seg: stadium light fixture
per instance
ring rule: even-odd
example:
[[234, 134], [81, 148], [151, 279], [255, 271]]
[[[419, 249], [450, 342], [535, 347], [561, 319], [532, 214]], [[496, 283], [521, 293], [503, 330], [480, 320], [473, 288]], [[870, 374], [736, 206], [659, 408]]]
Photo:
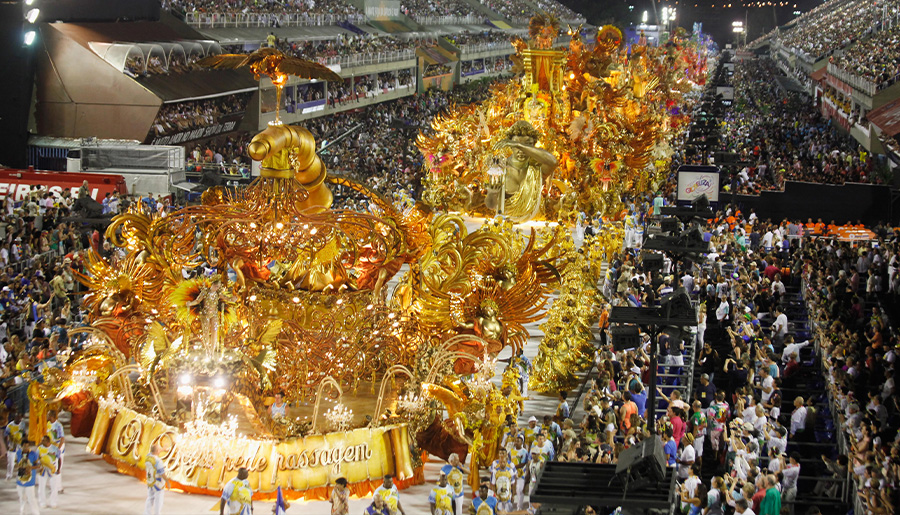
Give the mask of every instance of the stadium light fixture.
[[733, 30], [734, 33], [743, 33], [744, 31], [743, 27], [734, 27]]
[[741, 27], [743, 26], [743, 22], [741, 21], [734, 21], [732, 24], [733, 27]]
[[36, 37], [36, 33], [34, 30], [30, 30], [25, 33], [24, 37], [24, 41], [25, 45], [30, 46], [34, 41]]
[[32, 24], [34, 24], [38, 18], [40, 13], [40, 9], [36, 8], [33, 8], [28, 11], [25, 17], [28, 22]]

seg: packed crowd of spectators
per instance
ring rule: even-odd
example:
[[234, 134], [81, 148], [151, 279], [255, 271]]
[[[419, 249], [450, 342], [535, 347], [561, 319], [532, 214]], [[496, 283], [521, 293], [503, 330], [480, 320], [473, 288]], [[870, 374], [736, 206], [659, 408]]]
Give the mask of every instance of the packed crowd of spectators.
[[157, 53], [152, 53], [146, 61], [146, 68], [144, 64], [146, 59], [141, 55], [132, 55], [128, 56], [125, 62], [123, 72], [134, 78], [141, 77], [146, 77], [152, 75], [161, 75], [180, 74], [199, 69], [194, 63], [202, 57], [199, 53], [193, 51], [190, 55], [186, 56], [176, 51], [172, 51], [166, 63]]
[[898, 484], [900, 479], [900, 406], [895, 383], [900, 367], [897, 357], [900, 347], [896, 329], [877, 300], [889, 296], [891, 301], [885, 304], [895, 310], [900, 296], [900, 252], [896, 237], [880, 238], [875, 249], [819, 241], [808, 250], [809, 260], [804, 272], [807, 298], [816, 322], [816, 337], [821, 349], [820, 355], [822, 367], [828, 377], [828, 392], [835, 402], [841, 428], [846, 434], [849, 444], [848, 454], [842, 456], [835, 470], [835, 474], [846, 474], [849, 468], [859, 485], [858, 495], [865, 512], [877, 514], [895, 513], [900, 503]]
[[531, 7], [522, 0], [478, 0], [482, 5], [495, 12], [509, 19], [515, 19], [530, 18], [534, 14], [534, 8]]
[[875, 83], [879, 89], [886, 87], [895, 82], [900, 72], [900, 25], [895, 25], [890, 28], [875, 33], [867, 39], [858, 42], [846, 49], [840, 57], [831, 57], [832, 62], [840, 68], [854, 75]]
[[[289, 55], [304, 59], [326, 63], [328, 58], [349, 56], [370, 55], [381, 53], [415, 49], [419, 45], [429, 46], [433, 41], [429, 39], [404, 38], [386, 35], [342, 35], [334, 39], [311, 41], [289, 41], [275, 37], [275, 47]], [[223, 46], [223, 53], [243, 53], [249, 51], [242, 45]]]
[[461, 75], [467, 75], [475, 73], [481, 73], [485, 71], [485, 64], [483, 59], [478, 59], [480, 60], [461, 61]]
[[433, 77], [448, 74], [453, 72], [453, 68], [449, 65], [445, 64], [428, 64], [423, 72], [423, 77]]
[[[863, 487], [858, 494], [869, 513], [893, 513], [898, 500], [897, 482], [900, 477], [900, 406], [894, 384], [900, 345], [877, 301], [888, 295], [900, 300], [900, 234], [880, 225], [873, 228], [878, 243], [871, 248], [837, 242], [822, 222], [783, 221], [775, 223], [728, 209], [699, 226], [709, 251], [702, 259], [680, 260], [667, 255], [660, 271], [647, 268], [632, 248], [616, 255], [610, 262], [603, 289], [607, 302], [600, 317], [601, 336], [595, 366], [581, 404], [575, 405], [566, 392], [560, 392], [555, 413], [524, 413], [524, 425], [508, 419], [499, 458], [491, 465], [489, 478], [482, 478], [505, 511], [527, 509], [527, 500], [545, 463], [552, 460], [615, 464], [623, 451], [650, 438], [661, 438], [667, 463], [676, 478], [681, 513], [751, 513], [765, 515], [830, 513], [843, 503], [848, 468]], [[662, 332], [658, 337], [659, 359], [657, 385], [650, 382], [649, 334], [643, 332], [636, 348], [615, 351], [607, 331], [609, 311], [616, 306], [651, 306], [681, 287], [699, 307], [696, 335]], [[840, 453], [836, 439], [845, 430], [851, 443], [850, 455]], [[530, 363], [521, 355], [509, 365], [522, 367], [523, 383], [527, 385]], [[653, 213], [652, 198], [643, 198], [635, 207], [641, 215]], [[832, 396], [843, 412], [835, 426], [829, 422]], [[511, 490], [498, 486], [509, 465], [514, 470]], [[801, 278], [805, 280], [812, 316], [805, 306]], [[658, 406], [647, 403], [650, 389], [654, 388]], [[586, 507], [579, 513], [602, 513], [599, 507]], [[696, 382], [687, 374], [695, 370]]]
[[[428, 130], [431, 118], [452, 103], [466, 104], [482, 100], [489, 94], [490, 81], [479, 81], [455, 88], [449, 92], [430, 90], [425, 95], [417, 95], [345, 112], [338, 116], [320, 117], [304, 122], [304, 126], [312, 132], [320, 149], [328, 147], [322, 157], [330, 173], [346, 175], [358, 180], [389, 198], [402, 189], [413, 198], [419, 198], [421, 179], [421, 157], [414, 143], [419, 130]], [[194, 146], [188, 154], [186, 166], [189, 171], [201, 172], [205, 167], [213, 167], [234, 173], [249, 169], [250, 160], [245, 151], [253, 135], [248, 133], [216, 138]], [[347, 192], [337, 195], [335, 206], [352, 209], [366, 209], [365, 204]], [[332, 146], [328, 143], [358, 126], [351, 136]], [[400, 82], [411, 79], [408, 74], [399, 78]]]
[[[311, 121], [308, 126], [319, 141], [326, 143], [354, 127], [361, 126], [348, 137], [327, 149], [327, 153], [323, 158], [331, 173], [349, 176], [359, 181], [388, 198], [393, 198], [402, 191], [415, 199], [421, 198], [422, 163], [421, 155], [415, 145], [417, 134], [423, 130], [429, 130], [431, 118], [452, 104], [466, 104], [482, 100], [488, 95], [490, 82], [481, 81], [459, 87], [449, 92], [430, 90], [425, 94], [408, 97], [375, 105], [338, 117], [322, 118]], [[348, 196], [341, 199], [341, 207], [353, 209], [365, 209], [360, 201]]]
[[501, 31], [491, 30], [487, 30], [482, 32], [475, 32], [467, 31], [457, 34], [443, 36], [450, 42], [457, 46], [487, 43], [509, 43], [511, 39], [511, 34]]
[[[66, 220], [74, 213], [76, 197], [91, 194], [85, 189], [74, 195], [66, 189], [61, 194], [49, 192], [45, 187], [33, 186], [29, 195], [18, 202], [6, 196], [0, 203], [0, 306], [0, 399], [5, 403], [0, 407], [24, 410], [27, 402], [23, 383], [54, 363], [56, 353], [66, 352], [70, 343], [69, 330], [79, 325], [82, 318], [77, 285], [73, 271], [82, 271], [85, 252], [91, 248], [106, 256], [112, 252], [108, 242], [103, 241], [99, 230]], [[115, 214], [135, 199], [113, 193], [101, 198], [103, 214]]]
[[541, 11], [549, 13], [564, 21], [577, 21], [581, 22], [585, 21], [584, 17], [574, 11], [556, 0], [535, 0], [534, 4], [537, 4]]
[[433, 16], [452, 16], [463, 17], [476, 14], [471, 6], [463, 0], [401, 0], [401, 11], [405, 14], [412, 17]]
[[818, 110], [810, 106], [808, 96], [783, 90], [774, 79], [778, 71], [770, 60], [760, 61], [747, 61], [736, 64], [734, 77], [735, 105], [724, 121], [722, 133], [722, 150], [737, 153], [742, 161], [751, 164], [733, 169], [734, 179], [728, 184], [723, 184], [730, 192], [733, 187], [740, 193], [755, 194], [763, 190], [782, 189], [786, 180], [836, 184], [848, 182], [879, 182], [870, 159], [858, 146], [852, 138], [839, 132]]
[[251, 0], [167, 0], [162, 7], [184, 13], [214, 13], [237, 14], [298, 14], [311, 16], [322, 15], [345, 15], [360, 14], [359, 10], [350, 4], [341, 0], [263, 0], [259, 1]]
[[219, 123], [224, 117], [245, 112], [251, 93], [239, 93], [216, 98], [182, 102], [162, 105], [152, 125], [153, 134], [157, 137], [195, 129], [208, 127]]
[[878, 28], [878, 23], [886, 9], [891, 10], [898, 8], [898, 0], [887, 0], [883, 2], [871, 2], [864, 0], [840, 0], [824, 4], [796, 22], [795, 27], [781, 36], [781, 41], [784, 46], [797, 50], [816, 60], [864, 38]]

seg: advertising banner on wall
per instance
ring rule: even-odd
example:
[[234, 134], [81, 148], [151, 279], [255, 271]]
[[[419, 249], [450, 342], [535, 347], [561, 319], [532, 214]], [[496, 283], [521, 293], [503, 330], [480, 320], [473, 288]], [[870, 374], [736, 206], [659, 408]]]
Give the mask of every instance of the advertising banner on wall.
[[713, 166], [681, 166], [678, 170], [678, 179], [677, 200], [680, 202], [689, 202], [705, 194], [710, 202], [718, 202], [719, 198], [720, 177], [718, 168]]

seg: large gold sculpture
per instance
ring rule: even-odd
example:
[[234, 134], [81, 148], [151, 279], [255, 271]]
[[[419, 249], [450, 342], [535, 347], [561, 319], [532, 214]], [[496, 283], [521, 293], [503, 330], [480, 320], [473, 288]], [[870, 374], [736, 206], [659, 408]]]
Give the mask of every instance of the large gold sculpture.
[[557, 164], [557, 158], [550, 153], [535, 146], [541, 135], [528, 121], [520, 120], [509, 129], [506, 139], [499, 141], [495, 146], [495, 150], [510, 149], [511, 153], [502, 166], [503, 172], [498, 181], [493, 181], [489, 184], [486, 202], [489, 208], [496, 209], [505, 216], [517, 222], [530, 220], [536, 216], [540, 208], [541, 196], [545, 180], [550, 177]]
[[[428, 433], [466, 447], [473, 453], [472, 484], [497, 451], [504, 417], [517, 415], [521, 405], [515, 368], [510, 366], [499, 386], [492, 381], [498, 354], [506, 347], [516, 354], [530, 338], [525, 325], [542, 320], [544, 335], [532, 377], [532, 389], [544, 391], [571, 386], [573, 372], [591, 359], [591, 328], [600, 312], [596, 287], [602, 263], [621, 245], [622, 223], [607, 221], [602, 232], [577, 250], [565, 223], [522, 230], [514, 224], [532, 218], [569, 221], [579, 212], [619, 216], [623, 193], [647, 191], [665, 167], [665, 145], [677, 116], [666, 110], [685, 87], [677, 71], [680, 50], [636, 48], [629, 57], [619, 50], [620, 32], [603, 28], [593, 51], [574, 38], [568, 52], [551, 48], [557, 26], [552, 18], [535, 18], [529, 46], [518, 40], [524, 78], [496, 87], [489, 103], [456, 108], [432, 121], [435, 134], [418, 138], [428, 166], [426, 201], [398, 206], [350, 178], [329, 175], [309, 130], [276, 122], [252, 139], [247, 153], [260, 163], [260, 176], [243, 189], [209, 188], [200, 203], [161, 216], [137, 205], [113, 219], [105, 235], [125, 256], [105, 259], [91, 250], [79, 280], [91, 290], [84, 298], [90, 326], [84, 349], [67, 357], [65, 372], [54, 372], [29, 389], [38, 419], [51, 402], [62, 401], [72, 407], [100, 406], [89, 446], [116, 459], [122, 469], [138, 472], [151, 441], [163, 442], [181, 488], [211, 493], [232, 471], [212, 458], [222, 453], [227, 464], [266, 455], [287, 461], [284, 467], [262, 466], [252, 480], [267, 492], [289, 487], [288, 497], [325, 498], [329, 474], [341, 474], [341, 467], [304, 472], [294, 448], [333, 463], [350, 451], [354, 493], [365, 495], [374, 483], [368, 472], [395, 468], [407, 484], [422, 480], [419, 447], [442, 456], [446, 448], [414, 437]], [[330, 74], [266, 48], [248, 56], [221, 56], [203, 63], [215, 67], [248, 66], [255, 75], [269, 75], [280, 91], [288, 74]], [[313, 400], [312, 420], [267, 413], [266, 400], [280, 390], [295, 406]], [[329, 184], [351, 189], [369, 200], [369, 213], [335, 210]], [[365, 421], [353, 417], [343, 399], [378, 387], [374, 408]], [[490, 215], [476, 230], [464, 217], [446, 212], [452, 208]], [[359, 440], [367, 435], [379, 439], [375, 458], [369, 460]], [[250, 427], [247, 438], [234, 436], [236, 414]], [[133, 447], [108, 453], [108, 434]], [[391, 295], [388, 283], [407, 266]], [[322, 400], [336, 403], [320, 418]], [[545, 312], [552, 292], [559, 296]]]
[[476, 105], [454, 107], [434, 120], [430, 131], [419, 135], [418, 144], [428, 166], [425, 201], [437, 208], [492, 215], [501, 197], [496, 191], [502, 180], [496, 172], [495, 148], [504, 146], [508, 131], [525, 120], [539, 132], [540, 148], [531, 146], [548, 157], [535, 160], [543, 167], [550, 163], [549, 155], [558, 163], [552, 175], [544, 167], [541, 184], [537, 184], [537, 173], [526, 173], [525, 166], [513, 167], [506, 184], [522, 194], [505, 213], [517, 221], [530, 217], [535, 190], [540, 189], [541, 202], [536, 218], [573, 223], [581, 212], [589, 217], [602, 216], [620, 219], [626, 200], [656, 190], [667, 171], [671, 149], [669, 142], [684, 119], [678, 108], [685, 94], [702, 78], [706, 60], [695, 44], [678, 38], [660, 49], [632, 44], [629, 54], [623, 45], [620, 30], [607, 26], [598, 31], [593, 50], [584, 45], [577, 31], [571, 31], [572, 39], [568, 50], [552, 49], [554, 20], [542, 17], [533, 19], [530, 42], [514, 41], [522, 74], [514, 80], [493, 88], [491, 99]]

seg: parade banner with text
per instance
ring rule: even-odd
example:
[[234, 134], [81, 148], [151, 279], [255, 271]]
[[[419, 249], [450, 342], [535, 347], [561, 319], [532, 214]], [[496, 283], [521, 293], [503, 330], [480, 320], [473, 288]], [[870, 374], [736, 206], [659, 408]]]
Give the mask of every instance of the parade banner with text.
[[353, 492], [364, 496], [376, 488], [385, 474], [396, 474], [401, 486], [420, 483], [421, 470], [413, 470], [407, 425], [355, 429], [350, 431], [282, 440], [267, 440], [248, 437], [196, 436], [181, 433], [175, 428], [126, 408], [116, 411], [101, 405], [88, 444], [88, 451], [102, 455], [122, 472], [143, 477], [145, 460], [153, 444], [159, 444], [160, 454], [173, 487], [190, 492], [217, 495], [242, 466], [248, 469], [251, 488], [256, 492], [254, 498], [270, 498], [281, 487], [290, 498], [325, 499], [335, 479], [346, 476]]

